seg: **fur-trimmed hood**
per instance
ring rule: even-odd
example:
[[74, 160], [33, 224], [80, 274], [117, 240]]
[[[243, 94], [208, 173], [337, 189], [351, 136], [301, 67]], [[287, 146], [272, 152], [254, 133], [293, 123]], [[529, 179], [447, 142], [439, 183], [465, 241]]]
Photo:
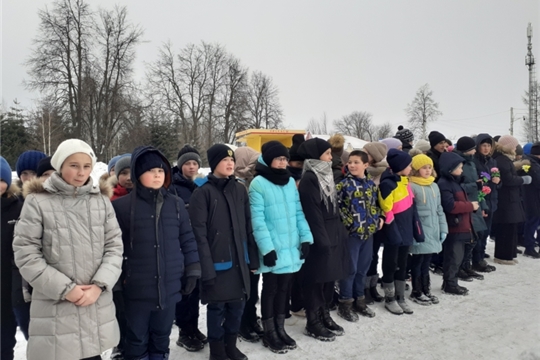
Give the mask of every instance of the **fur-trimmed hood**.
[[520, 171], [524, 165], [529, 165], [530, 167], [531, 163], [530, 160], [526, 159], [522, 159], [520, 160], [514, 161], [514, 166], [517, 171]]
[[57, 172], [55, 172], [47, 179], [43, 181], [38, 178], [36, 178], [24, 184], [22, 193], [24, 198], [31, 194], [43, 193], [44, 192], [54, 193], [61, 192], [75, 192], [75, 189], [79, 189], [78, 192], [81, 193], [87, 192], [93, 194], [100, 193], [108, 198], [112, 197], [112, 188], [107, 181], [100, 178], [99, 187], [93, 185], [93, 180], [91, 177], [86, 184], [78, 188], [68, 184], [63, 180]]
[[18, 197], [22, 196], [21, 189], [17, 183], [15, 182], [13, 182], [7, 189], [5, 194], [7, 198]]

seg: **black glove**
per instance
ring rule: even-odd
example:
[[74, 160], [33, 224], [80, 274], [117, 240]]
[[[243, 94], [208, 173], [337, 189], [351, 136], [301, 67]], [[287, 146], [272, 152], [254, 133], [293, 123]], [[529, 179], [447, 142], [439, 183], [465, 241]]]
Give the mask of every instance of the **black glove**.
[[215, 278], [208, 280], [202, 282], [202, 288], [208, 288], [214, 286], [216, 281], [215, 282]]
[[310, 249], [310, 244], [306, 242], [302, 243], [301, 242], [301, 246], [300, 253], [301, 251], [300, 258], [301, 259], [306, 259], [309, 253]]
[[264, 265], [268, 267], [272, 267], [276, 265], [277, 255], [275, 251], [273, 250], [267, 254], [263, 256], [263, 261]]
[[187, 277], [187, 278], [184, 284], [183, 288], [181, 292], [182, 295], [187, 295], [191, 294], [195, 287], [197, 283], [197, 277]]

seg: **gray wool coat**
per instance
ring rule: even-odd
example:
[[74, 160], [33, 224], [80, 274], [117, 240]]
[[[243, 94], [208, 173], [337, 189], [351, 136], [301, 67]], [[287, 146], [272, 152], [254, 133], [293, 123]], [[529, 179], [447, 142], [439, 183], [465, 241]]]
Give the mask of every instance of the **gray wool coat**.
[[[120, 229], [105, 184], [100, 187], [92, 185], [92, 178], [86, 185], [77, 188], [64, 182], [57, 172], [44, 182], [36, 180], [26, 185], [27, 196], [15, 232], [13, 246], [16, 264], [19, 268], [22, 276], [33, 288], [30, 316], [29, 338], [27, 350], [27, 360], [74, 360], [95, 356], [117, 345], [119, 341], [119, 330], [115, 315], [112, 290], [121, 273], [123, 246]], [[79, 307], [64, 298], [77, 285], [87, 285], [94, 284], [105, 288], [96, 302], [89, 306]]]

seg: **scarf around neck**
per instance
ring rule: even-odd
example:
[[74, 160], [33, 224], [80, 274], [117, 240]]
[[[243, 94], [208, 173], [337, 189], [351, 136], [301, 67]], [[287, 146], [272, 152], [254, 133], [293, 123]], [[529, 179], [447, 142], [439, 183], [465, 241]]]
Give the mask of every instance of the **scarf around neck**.
[[258, 162], [255, 168], [256, 172], [256, 176], [261, 176], [265, 178], [269, 181], [276, 185], [283, 186], [288, 184], [291, 174], [287, 169], [277, 169], [264, 165]]
[[415, 176], [410, 176], [410, 181], [418, 185], [425, 186], [431, 185], [435, 180], [436, 179], [432, 176], [428, 177], [430, 178], [426, 178]]
[[319, 160], [315, 159], [308, 159], [304, 161], [303, 174], [307, 171], [311, 171], [315, 174], [317, 178], [319, 183], [320, 193], [322, 199], [328, 211], [335, 210], [337, 205], [337, 194], [335, 188], [334, 176], [332, 169], [332, 163]]

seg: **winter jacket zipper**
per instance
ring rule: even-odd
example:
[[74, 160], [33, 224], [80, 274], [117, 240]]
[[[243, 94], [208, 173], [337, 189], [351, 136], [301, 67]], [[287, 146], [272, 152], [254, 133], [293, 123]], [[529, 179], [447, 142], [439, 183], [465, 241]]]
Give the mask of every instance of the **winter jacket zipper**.
[[158, 305], [160, 309], [163, 309], [162, 301], [161, 288], [161, 284], [160, 261], [160, 256], [159, 233], [159, 221], [160, 213], [162, 205], [162, 202], [158, 202], [159, 189], [154, 198], [154, 201], [156, 205], [155, 227], [156, 245], [157, 270], [158, 301]]

